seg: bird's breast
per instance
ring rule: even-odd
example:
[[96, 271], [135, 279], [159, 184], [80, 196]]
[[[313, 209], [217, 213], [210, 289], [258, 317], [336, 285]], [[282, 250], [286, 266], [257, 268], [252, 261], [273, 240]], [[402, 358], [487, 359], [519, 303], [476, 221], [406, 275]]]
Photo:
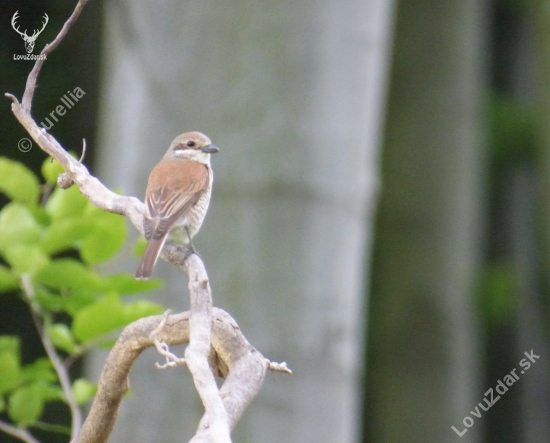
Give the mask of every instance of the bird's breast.
[[199, 230], [205, 218], [209, 206], [211, 195], [211, 186], [201, 196], [195, 205], [190, 208], [186, 213], [175, 222], [169, 232], [169, 238], [182, 242], [186, 242], [188, 239], [186, 228], [189, 232], [189, 235], [193, 238]]

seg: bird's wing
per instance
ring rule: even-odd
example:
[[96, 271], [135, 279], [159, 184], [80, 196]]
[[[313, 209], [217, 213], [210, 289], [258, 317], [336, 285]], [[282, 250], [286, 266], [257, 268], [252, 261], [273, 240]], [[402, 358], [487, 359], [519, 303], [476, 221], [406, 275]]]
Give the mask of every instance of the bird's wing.
[[154, 168], [149, 179], [146, 197], [147, 216], [144, 225], [145, 236], [147, 240], [159, 238], [166, 234], [175, 221], [197, 202], [208, 186], [210, 173], [208, 167], [200, 162], [179, 160], [168, 160], [160, 163]]

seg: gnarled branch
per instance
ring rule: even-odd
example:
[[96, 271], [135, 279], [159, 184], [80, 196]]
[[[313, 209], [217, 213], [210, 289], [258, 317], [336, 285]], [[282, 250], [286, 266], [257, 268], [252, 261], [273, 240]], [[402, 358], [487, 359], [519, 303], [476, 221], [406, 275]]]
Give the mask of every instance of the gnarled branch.
[[[123, 331], [108, 356], [99, 380], [98, 390], [89, 414], [75, 443], [100, 443], [106, 441], [113, 427], [121, 400], [129, 388], [128, 375], [133, 363], [144, 349], [154, 345], [155, 338], [169, 345], [176, 345], [189, 342], [190, 332], [189, 326], [191, 313], [187, 311], [168, 316], [164, 325], [153, 338], [152, 334], [163, 320], [164, 316], [153, 316], [140, 319], [127, 326]], [[210, 359], [209, 373], [223, 374], [229, 372], [220, 392], [227, 418], [227, 424], [231, 431], [246, 407], [260, 389], [270, 362], [247, 341], [233, 318], [226, 311], [213, 307], [212, 312], [212, 347], [216, 357]], [[206, 412], [200, 422], [198, 431], [192, 442], [219, 441], [214, 439], [210, 440], [213, 420], [219, 420], [218, 416], [213, 417], [210, 412]], [[200, 394], [202, 398], [209, 395]]]
[[[190, 343], [186, 351], [186, 362], [192, 374], [197, 389], [205, 407], [205, 411], [192, 442], [230, 442], [230, 433], [246, 407], [259, 390], [268, 368], [289, 372], [285, 364], [273, 364], [250, 345], [231, 316], [224, 311], [213, 307], [208, 277], [202, 260], [195, 254], [188, 255], [183, 245], [168, 241], [162, 252], [161, 257], [177, 266], [189, 275], [189, 285], [191, 300], [191, 311], [166, 317], [161, 328], [162, 316], [143, 318], [127, 326], [109, 354], [101, 375], [97, 393], [90, 412], [79, 434], [73, 441], [80, 443], [96, 443], [106, 441], [113, 427], [122, 397], [128, 389], [128, 373], [134, 361], [145, 348], [154, 345], [156, 339], [168, 344]], [[14, 95], [6, 94], [12, 101], [12, 112], [42, 150], [57, 160], [66, 171], [58, 179], [58, 184], [64, 188], [76, 184], [82, 194], [94, 205], [104, 210], [127, 216], [139, 232], [143, 233], [144, 205], [138, 198], [117, 195], [104, 186], [97, 178], [92, 176], [84, 165], [70, 155], [53, 136], [37, 125], [31, 115], [32, 102], [38, 75], [44, 60], [39, 57], [27, 80], [26, 87], [21, 105]], [[71, 25], [75, 22], [87, 0], [80, 0], [71, 16], [55, 39], [42, 50], [41, 55], [49, 54], [65, 37]], [[226, 376], [226, 380], [219, 391], [213, 373]]]

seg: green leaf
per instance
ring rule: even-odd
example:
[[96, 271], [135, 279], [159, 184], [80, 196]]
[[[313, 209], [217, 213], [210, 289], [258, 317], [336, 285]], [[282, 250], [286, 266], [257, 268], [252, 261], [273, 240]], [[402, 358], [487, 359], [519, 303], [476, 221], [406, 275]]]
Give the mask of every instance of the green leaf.
[[51, 219], [50, 215], [46, 212], [45, 208], [41, 206], [34, 206], [29, 208], [33, 217], [40, 227], [43, 228], [48, 227], [51, 223]]
[[131, 294], [153, 290], [163, 287], [163, 281], [159, 279], [145, 280], [136, 280], [133, 274], [125, 273], [121, 273], [102, 278], [102, 283], [105, 290], [112, 290], [120, 294]]
[[40, 188], [38, 180], [34, 174], [29, 169], [19, 162], [2, 157], [0, 157], [0, 190], [8, 196], [11, 200], [21, 202], [28, 205], [36, 205], [40, 192]]
[[11, 265], [13, 269], [19, 273], [28, 273], [33, 274], [36, 270], [46, 266], [50, 259], [39, 249], [38, 245], [16, 245], [11, 247], [4, 252], [4, 256], [7, 262]]
[[13, 352], [5, 351], [0, 351], [0, 394], [7, 392], [16, 387], [21, 382], [21, 370], [18, 355]]
[[64, 172], [64, 169], [57, 160], [53, 160], [50, 156], [43, 163], [41, 168], [42, 174], [47, 182], [54, 185], [57, 183], [57, 179], [58, 175]]
[[13, 274], [10, 268], [5, 267], [0, 265], [0, 292], [5, 291], [9, 291], [18, 288], [19, 284], [17, 278]]
[[33, 363], [24, 366], [22, 369], [22, 380], [24, 383], [35, 382], [53, 382], [57, 380], [57, 377], [54, 371], [51, 361], [46, 357], [36, 359]]
[[65, 309], [64, 310], [72, 316], [85, 307], [92, 304], [96, 302], [98, 298], [97, 292], [92, 292], [84, 290], [77, 291], [73, 291], [70, 296], [66, 297]]
[[126, 314], [118, 296], [115, 294], [110, 294], [109, 296], [83, 308], [75, 314], [72, 325], [72, 330], [75, 337], [80, 341], [84, 342], [108, 333], [113, 331], [125, 324]]
[[0, 338], [0, 352], [5, 352], [5, 351], [9, 352], [14, 353], [19, 360], [20, 352], [20, 341], [19, 337], [15, 336], [2, 335]]
[[63, 311], [68, 313], [72, 316], [79, 310], [86, 306], [95, 302], [97, 298], [97, 294], [92, 291], [84, 290], [74, 290], [69, 293], [71, 294], [58, 294], [50, 291], [43, 287], [37, 287], [35, 290], [35, 298], [38, 303], [46, 309], [55, 312]]
[[4, 207], [0, 213], [0, 247], [4, 250], [14, 245], [21, 244], [36, 244], [38, 241], [42, 232], [41, 226], [37, 223], [30, 210], [24, 205], [20, 203], [10, 203]]
[[75, 399], [78, 404], [82, 405], [93, 399], [97, 391], [97, 384], [92, 383], [85, 379], [76, 379], [72, 386], [72, 392]]
[[59, 349], [63, 350], [70, 354], [71, 354], [78, 348], [74, 340], [71, 332], [68, 326], [61, 323], [51, 325], [48, 329], [48, 333], [51, 340], [55, 347]]
[[54, 385], [50, 383], [40, 382], [34, 384], [37, 394], [44, 402], [53, 401], [65, 401], [65, 396], [63, 390], [58, 385]]
[[163, 310], [161, 306], [157, 304], [145, 301], [138, 301], [125, 305], [120, 302], [120, 297], [115, 294], [111, 294], [104, 298], [93, 304], [85, 307], [76, 313], [73, 320], [72, 328], [74, 336], [78, 339], [84, 342], [111, 332], [126, 325], [131, 322], [145, 316], [160, 314]]
[[81, 194], [78, 186], [75, 185], [67, 189], [56, 188], [48, 200], [45, 207], [48, 214], [55, 220], [82, 216], [89, 203]]
[[79, 217], [77, 218], [71, 217], [73, 218], [57, 219], [50, 225], [42, 239], [40, 245], [43, 251], [49, 254], [53, 254], [60, 251], [76, 247], [76, 242], [83, 239], [89, 234], [92, 223], [88, 220]]
[[83, 240], [80, 252], [82, 259], [87, 263], [93, 265], [99, 263], [108, 259], [115, 255], [123, 244], [126, 236], [126, 224], [124, 218], [120, 215], [99, 210], [94, 207], [95, 211], [88, 210], [91, 214], [88, 218], [92, 223], [88, 236]]
[[44, 403], [40, 396], [40, 392], [36, 385], [30, 385], [19, 388], [13, 392], [9, 399], [8, 408], [8, 414], [11, 419], [12, 420], [20, 425], [27, 426], [35, 422], [41, 415], [43, 411]]
[[158, 304], [142, 300], [138, 300], [138, 301], [124, 305], [125, 323], [128, 324], [140, 318], [148, 316], [161, 314], [163, 310], [162, 306]]
[[35, 287], [35, 300], [43, 307], [49, 311], [56, 312], [64, 311], [66, 308], [66, 298], [59, 294], [50, 291], [42, 287]]
[[4, 400], [0, 395], [0, 412], [4, 412], [6, 407], [6, 405]]
[[100, 290], [99, 278], [93, 271], [87, 268], [79, 262], [73, 259], [66, 258], [52, 261], [38, 270], [35, 275], [35, 281], [56, 289], [75, 289]]

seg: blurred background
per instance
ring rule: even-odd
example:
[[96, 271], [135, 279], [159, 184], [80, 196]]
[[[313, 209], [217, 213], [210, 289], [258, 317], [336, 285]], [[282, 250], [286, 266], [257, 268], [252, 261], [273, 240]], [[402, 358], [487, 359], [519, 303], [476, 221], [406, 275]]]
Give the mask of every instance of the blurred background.
[[[339, 0], [285, 0], [274, 2], [203, 0], [152, 2], [91, 0], [65, 40], [43, 66], [33, 104], [33, 115], [40, 124], [52, 112], [66, 93], [80, 87], [86, 94], [48, 130], [65, 148], [79, 152], [84, 137], [89, 145], [85, 163], [108, 187], [143, 198], [148, 175], [177, 134], [191, 130], [205, 132], [221, 150], [212, 158], [215, 180], [210, 212], [195, 243], [209, 271], [215, 304], [234, 316], [249, 341], [270, 360], [288, 362], [294, 375], [268, 374], [262, 389], [234, 431], [234, 441], [247, 442], [530, 442], [550, 442], [550, 385], [548, 313], [550, 282], [550, 0]], [[131, 372], [132, 397], [124, 400], [111, 442], [187, 440], [193, 433], [203, 408], [188, 376], [175, 371], [158, 372], [154, 366], [157, 356], [152, 350], [141, 357]], [[14, 59], [14, 54], [25, 54], [24, 43], [9, 23], [18, 9], [21, 29], [38, 27], [45, 12], [50, 21], [36, 42], [35, 54], [54, 39], [76, 2], [0, 0], [0, 90], [21, 97], [33, 62]], [[28, 363], [43, 353], [25, 305], [16, 297], [0, 297], [0, 333], [24, 336], [23, 359]], [[0, 155], [15, 159], [38, 172], [46, 156], [37, 146], [23, 153], [16, 146], [26, 134], [11, 113], [8, 99], [0, 109]], [[170, 265], [160, 262], [155, 272], [167, 285], [151, 297], [177, 312], [188, 308], [187, 281]], [[96, 381], [106, 354], [99, 351], [74, 369]], [[135, 233], [116, 261], [115, 269], [133, 272], [139, 260], [132, 252]], [[498, 383], [515, 369], [519, 379], [496, 401]], [[45, 418], [69, 424], [68, 410], [50, 405]], [[65, 441], [57, 437], [39, 434], [42, 442]], [[16, 441], [0, 434], [0, 441]]]

